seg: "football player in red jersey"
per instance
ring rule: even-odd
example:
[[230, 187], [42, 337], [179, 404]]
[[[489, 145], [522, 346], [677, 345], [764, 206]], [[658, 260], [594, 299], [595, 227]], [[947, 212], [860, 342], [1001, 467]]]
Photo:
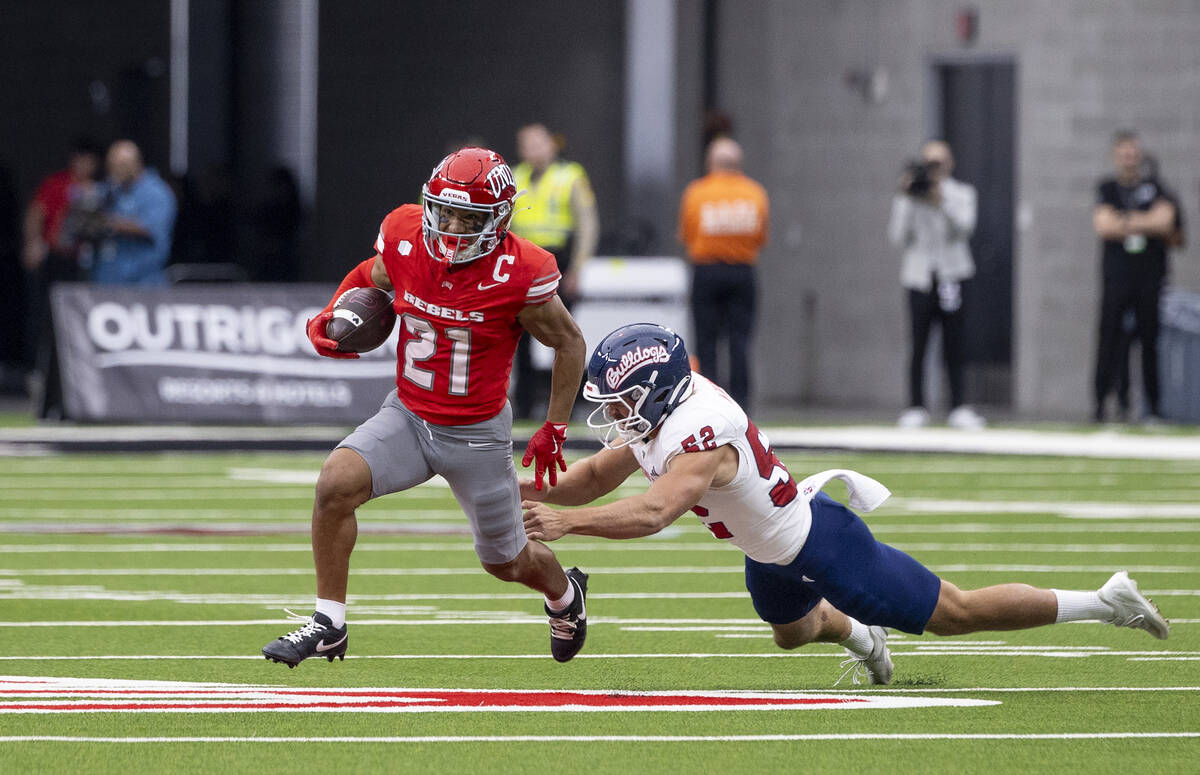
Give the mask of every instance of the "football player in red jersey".
[[[544, 594], [551, 627], [551, 651], [556, 661], [567, 662], [582, 648], [586, 633], [586, 575], [574, 568], [565, 572], [549, 547], [526, 538], [521, 516], [519, 485], [512, 457], [511, 420], [507, 391], [514, 351], [523, 329], [555, 352], [547, 421], [529, 442], [522, 463], [533, 464], [539, 488], [545, 474], [553, 487], [558, 469], [567, 470], [562, 452], [566, 426], [583, 373], [586, 346], [579, 329], [555, 292], [561, 277], [552, 254], [508, 232], [517, 193], [512, 172], [498, 153], [482, 148], [465, 148], [443, 158], [423, 188], [421, 205], [402, 205], [385, 217], [375, 244], [376, 254], [350, 271], [332, 298], [336, 300], [347, 288], [371, 285], [394, 292], [399, 331], [396, 391], [389, 394], [379, 412], [352, 432], [326, 459], [317, 482], [312, 525], [312, 541], [317, 580], [316, 610], [299, 628], [263, 647], [265, 658], [293, 666], [310, 656], [343, 657], [348, 642], [345, 615], [349, 560], [357, 535], [355, 509], [369, 499], [413, 487], [440, 473], [448, 482], [472, 525], [476, 552], [485, 570], [504, 581], [517, 581]], [[320, 355], [353, 358], [325, 336], [325, 325], [332, 316], [332, 302], [308, 324], [308, 335]]]

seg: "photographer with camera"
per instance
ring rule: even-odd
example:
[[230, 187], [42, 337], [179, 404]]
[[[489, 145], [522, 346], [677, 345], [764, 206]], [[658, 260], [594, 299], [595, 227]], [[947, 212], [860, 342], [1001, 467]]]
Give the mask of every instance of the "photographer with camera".
[[909, 163], [901, 177], [898, 191], [893, 199], [888, 235], [890, 242], [902, 251], [901, 284], [907, 290], [911, 327], [911, 348], [909, 368], [909, 406], [899, 417], [899, 426], [910, 428], [926, 426], [930, 419], [924, 396], [924, 358], [933, 323], [941, 325], [944, 357], [952, 408], [946, 421], [954, 428], [981, 429], [986, 421], [964, 402], [964, 340], [963, 283], [975, 274], [975, 266], [967, 243], [976, 225], [977, 197], [975, 187], [951, 177], [954, 159], [948, 144], [940, 140], [931, 140], [922, 147], [920, 160]]
[[139, 147], [130, 140], [118, 140], [109, 147], [106, 157], [107, 179], [87, 201], [79, 201], [68, 218], [73, 239], [79, 244], [81, 265], [89, 270], [90, 279], [97, 284], [166, 285], [165, 267], [169, 257], [177, 207], [174, 193], [156, 171], [145, 167]]

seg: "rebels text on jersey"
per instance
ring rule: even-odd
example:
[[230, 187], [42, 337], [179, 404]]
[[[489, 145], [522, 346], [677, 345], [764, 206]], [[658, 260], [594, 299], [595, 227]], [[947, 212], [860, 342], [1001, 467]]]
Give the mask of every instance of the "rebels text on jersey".
[[493, 418], [504, 407], [514, 352], [522, 330], [516, 316], [528, 305], [544, 304], [553, 298], [561, 276], [552, 254], [510, 233], [490, 255], [460, 267], [452, 268], [428, 255], [422, 236], [422, 209], [417, 205], [402, 205], [384, 219], [375, 246], [396, 291], [394, 305], [397, 313], [399, 332], [397, 372], [398, 395], [408, 409], [429, 422], [442, 425], [465, 425]]
[[630, 446], [642, 470], [652, 481], [668, 471], [672, 461], [677, 455], [716, 449], [724, 444], [736, 448], [739, 459], [737, 474], [731, 482], [719, 488], [709, 488], [693, 510], [716, 538], [730, 541], [755, 561], [764, 563], [787, 564], [795, 558], [807, 538], [811, 522], [811, 513], [808, 500], [800, 496], [797, 483], [776, 456], [768, 441], [734, 400], [705, 377], [692, 372], [693, 392], [668, 416], [653, 439]]

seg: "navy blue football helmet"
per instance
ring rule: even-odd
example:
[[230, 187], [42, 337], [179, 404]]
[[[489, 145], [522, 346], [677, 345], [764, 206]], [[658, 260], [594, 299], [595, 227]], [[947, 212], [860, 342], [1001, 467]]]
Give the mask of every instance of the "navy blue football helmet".
[[660, 325], [643, 323], [624, 326], [607, 335], [595, 349], [589, 362], [583, 395], [586, 400], [601, 404], [588, 416], [587, 425], [596, 431], [606, 448], [616, 449], [644, 439], [658, 428], [675, 407], [690, 394], [691, 374], [689, 359], [682, 339], [673, 331]]

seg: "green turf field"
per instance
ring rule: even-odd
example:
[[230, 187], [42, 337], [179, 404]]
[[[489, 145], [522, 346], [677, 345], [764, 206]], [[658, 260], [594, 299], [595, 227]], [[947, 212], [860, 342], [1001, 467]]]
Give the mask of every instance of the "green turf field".
[[[795, 476], [845, 466], [875, 476], [893, 489], [893, 499], [866, 518], [876, 534], [965, 588], [1016, 580], [1047, 587], [1096, 588], [1116, 569], [1127, 569], [1173, 622], [1170, 641], [1093, 622], [948, 639], [894, 635], [895, 684], [887, 688], [837, 686], [843, 652], [832, 645], [778, 651], [743, 591], [740, 551], [723, 546], [688, 515], [661, 536], [627, 543], [575, 537], [553, 544], [563, 562], [589, 572], [589, 638], [583, 653], [566, 666], [548, 657], [548, 632], [538, 596], [494, 580], [478, 569], [464, 521], [447, 489], [436, 482], [365, 506], [351, 576], [349, 657], [343, 662], [308, 661], [294, 670], [261, 659], [259, 648], [293, 626], [282, 609], [311, 613], [313, 582], [307, 525], [319, 455], [175, 455], [0, 458], [0, 621], [5, 637], [0, 662], [0, 772], [623, 772], [1150, 772], [1200, 772], [1200, 462], [910, 455], [780, 455]], [[632, 478], [622, 493], [641, 490]]]

